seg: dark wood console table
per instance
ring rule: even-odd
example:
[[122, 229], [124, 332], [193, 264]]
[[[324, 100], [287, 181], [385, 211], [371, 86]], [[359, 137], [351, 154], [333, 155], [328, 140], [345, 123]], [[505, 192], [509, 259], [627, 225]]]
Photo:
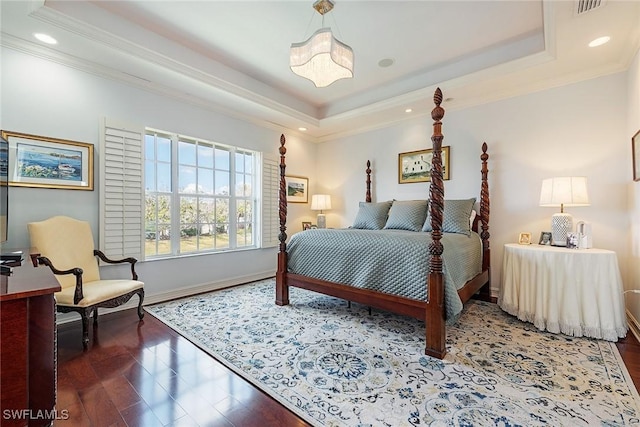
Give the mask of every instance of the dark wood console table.
[[0, 425], [5, 426], [50, 426], [55, 417], [56, 375], [56, 334], [54, 293], [61, 289], [55, 277], [48, 268], [35, 268], [29, 260], [29, 251], [24, 251], [24, 259], [21, 264], [12, 266], [12, 275], [0, 275], [0, 378], [1, 400]]

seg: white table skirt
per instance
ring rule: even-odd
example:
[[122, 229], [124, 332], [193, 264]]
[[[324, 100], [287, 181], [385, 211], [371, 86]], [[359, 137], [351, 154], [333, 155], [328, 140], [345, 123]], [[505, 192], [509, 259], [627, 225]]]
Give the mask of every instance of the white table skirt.
[[505, 311], [524, 321], [532, 322], [538, 329], [575, 336], [584, 336], [614, 341], [626, 335], [627, 329], [622, 282], [615, 252], [601, 249], [587, 249], [581, 250], [539, 245], [529, 245], [507, 244], [504, 248], [502, 279], [502, 287], [498, 301], [499, 306]]

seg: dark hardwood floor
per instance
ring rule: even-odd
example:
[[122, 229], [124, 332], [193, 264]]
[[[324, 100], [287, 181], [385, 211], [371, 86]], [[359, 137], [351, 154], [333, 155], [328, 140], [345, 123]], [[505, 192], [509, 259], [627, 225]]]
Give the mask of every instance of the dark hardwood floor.
[[57, 412], [68, 410], [69, 419], [56, 421], [54, 426], [178, 426], [182, 427], [213, 426], [257, 426], [305, 426], [309, 425], [264, 393], [233, 372], [149, 314], [139, 323], [135, 309], [100, 316], [98, 327], [92, 331], [88, 352], [82, 351], [80, 322], [64, 324], [58, 327], [58, 377]]
[[[304, 426], [308, 424], [168, 327], [148, 314], [140, 323], [134, 309], [100, 316], [98, 329], [94, 329], [88, 351], [82, 351], [80, 322], [64, 324], [58, 328], [58, 380], [57, 411], [68, 410], [69, 419], [55, 421], [55, 426], [182, 426], [186, 427], [211, 426], [265, 427]], [[617, 345], [636, 386], [640, 390], [640, 344], [630, 332], [625, 339], [619, 341]]]

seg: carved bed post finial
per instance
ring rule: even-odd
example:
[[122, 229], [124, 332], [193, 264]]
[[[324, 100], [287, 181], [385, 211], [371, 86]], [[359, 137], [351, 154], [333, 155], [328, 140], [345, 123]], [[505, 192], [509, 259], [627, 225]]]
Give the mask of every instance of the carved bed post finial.
[[370, 165], [371, 167], [371, 163], [368, 159], [367, 161], [366, 176], [366, 196], [365, 200], [368, 204], [372, 201], [371, 194], [371, 170]]
[[430, 173], [431, 181], [429, 188], [429, 205], [432, 230], [431, 234], [432, 240], [429, 247], [430, 259], [427, 293], [427, 305], [425, 313], [426, 331], [426, 343], [425, 354], [442, 359], [446, 353], [445, 340], [445, 321], [444, 292], [443, 263], [442, 259], [443, 247], [441, 242], [444, 204], [444, 190], [441, 152], [443, 138], [441, 121], [446, 111], [440, 105], [442, 101], [442, 92], [438, 87], [434, 94], [435, 107], [432, 111], [433, 126], [432, 145], [432, 161]]
[[279, 242], [279, 251], [277, 257], [276, 286], [276, 305], [287, 305], [289, 302], [289, 293], [286, 276], [288, 259], [286, 249], [286, 241], [287, 237], [286, 230], [287, 204], [287, 198], [285, 172], [286, 168], [285, 154], [286, 154], [285, 142], [286, 141], [283, 133], [280, 138], [280, 145], [279, 149], [280, 159], [279, 205], [279, 228], [280, 232], [278, 236]]
[[481, 177], [481, 190], [480, 207], [481, 229], [480, 235], [483, 247], [483, 270], [487, 270], [489, 273], [488, 285], [481, 290], [482, 296], [488, 299], [490, 298], [490, 285], [491, 281], [490, 266], [490, 235], [489, 230], [490, 208], [490, 203], [488, 179], [488, 160], [489, 156], [487, 152], [488, 147], [485, 141], [482, 146], [482, 153], [480, 157], [482, 162]]
[[429, 192], [432, 233], [433, 240], [430, 246], [431, 257], [430, 266], [430, 271], [436, 273], [442, 273], [442, 261], [441, 256], [443, 252], [442, 245], [440, 241], [442, 236], [442, 227], [444, 204], [444, 191], [442, 161], [442, 119], [446, 111], [439, 105], [442, 101], [442, 93], [439, 87], [437, 88], [434, 95], [434, 102], [436, 106], [432, 109], [433, 129], [432, 142], [433, 154], [430, 174], [431, 180]]
[[[434, 104], [438, 107], [441, 105], [443, 98], [442, 92], [440, 88], [436, 88], [436, 89], [434, 93]], [[444, 114], [444, 109], [443, 112]]]

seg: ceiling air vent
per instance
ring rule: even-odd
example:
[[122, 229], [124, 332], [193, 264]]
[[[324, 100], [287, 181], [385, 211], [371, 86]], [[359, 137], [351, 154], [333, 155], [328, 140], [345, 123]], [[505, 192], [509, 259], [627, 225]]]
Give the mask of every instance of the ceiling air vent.
[[605, 5], [607, 0], [576, 0], [575, 5], [575, 15], [580, 15], [602, 7]]

